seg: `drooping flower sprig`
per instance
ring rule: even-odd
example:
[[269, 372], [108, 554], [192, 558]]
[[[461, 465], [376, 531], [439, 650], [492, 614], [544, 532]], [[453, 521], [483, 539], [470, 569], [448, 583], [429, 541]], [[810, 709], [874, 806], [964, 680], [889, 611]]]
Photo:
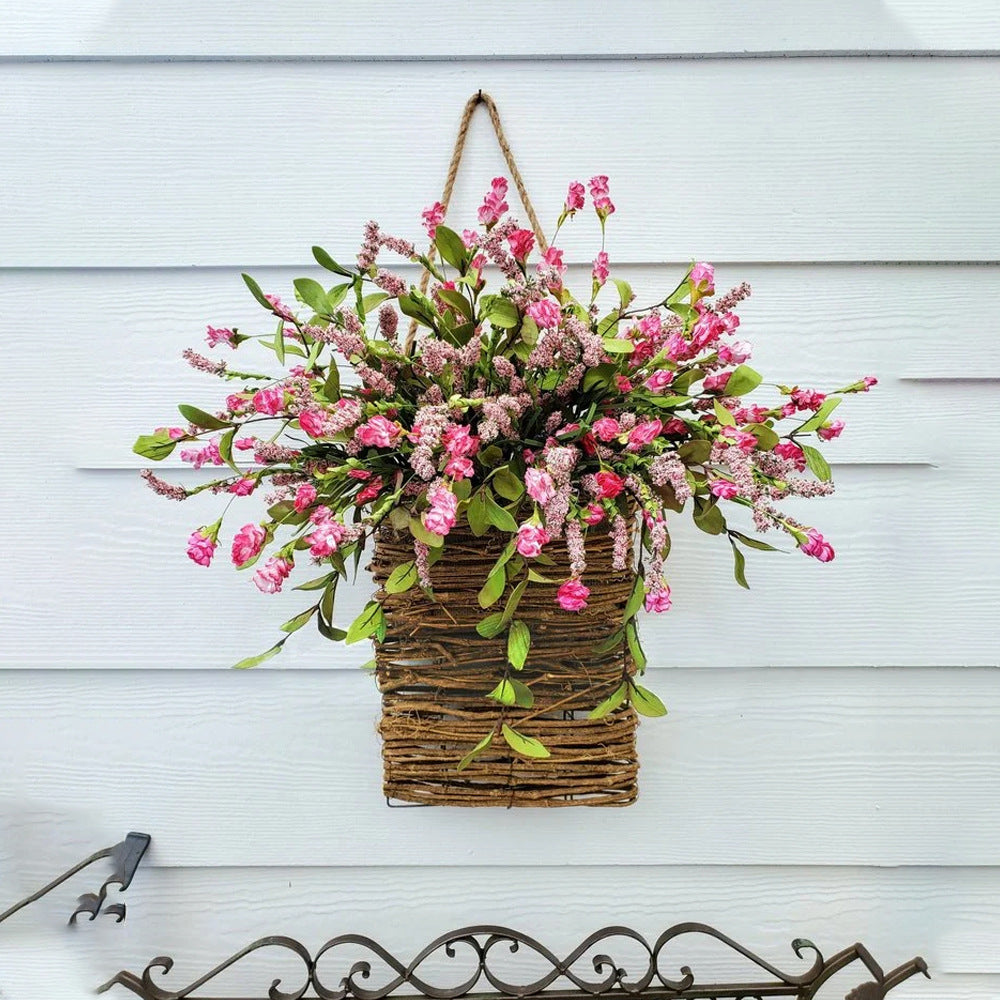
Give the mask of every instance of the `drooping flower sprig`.
[[[570, 184], [554, 235], [590, 201], [602, 230], [586, 296], [566, 288], [564, 254], [555, 244], [537, 253], [535, 234], [508, 216], [507, 181], [495, 178], [478, 212], [478, 229], [453, 230], [444, 225], [444, 206], [435, 202], [421, 216], [437, 260], [369, 221], [355, 266], [343, 266], [318, 246], [312, 249], [318, 264], [337, 277], [330, 287], [309, 277], [295, 280], [295, 310], [243, 275], [252, 294], [276, 324], [272, 333], [259, 335], [208, 326], [208, 347], [236, 349], [252, 339], [274, 355], [282, 375], [240, 371], [189, 349], [189, 365], [234, 384], [215, 413], [181, 405], [182, 424], [139, 437], [134, 451], [156, 461], [178, 449], [183, 462], [222, 469], [219, 477], [190, 489], [167, 483], [147, 470], [142, 473], [155, 492], [177, 500], [207, 490], [237, 498], [264, 495], [267, 513], [238, 527], [231, 537], [230, 560], [265, 593], [279, 592], [298, 567], [320, 574], [295, 587], [318, 598], [280, 627], [286, 634], [271, 648], [238, 664], [251, 667], [280, 651], [290, 634], [313, 620], [324, 637], [350, 642], [385, 638], [385, 619], [376, 599], [346, 628], [334, 623], [335, 588], [383, 522], [412, 535], [413, 559], [395, 568], [385, 587], [391, 594], [417, 585], [432, 595], [430, 567], [447, 553], [448, 536], [460, 521], [478, 536], [497, 530], [510, 540], [480, 593], [483, 636], [509, 631], [512, 669], [521, 669], [530, 650], [530, 631], [513, 614], [489, 611], [516, 584], [553, 587], [552, 600], [569, 615], [586, 608], [590, 591], [584, 583], [588, 532], [611, 532], [617, 569], [625, 569], [633, 533], [640, 543], [636, 587], [619, 639], [643, 666], [634, 613], [669, 611], [672, 597], [665, 570], [672, 519], [688, 509], [701, 530], [726, 538], [733, 550], [736, 580], [746, 588], [744, 548], [773, 549], [771, 544], [728, 526], [724, 508], [746, 507], [758, 532], [781, 531], [806, 555], [827, 563], [835, 553], [821, 533], [778, 508], [785, 498], [824, 496], [833, 491], [829, 467], [817, 444], [838, 438], [844, 423], [831, 417], [843, 394], [868, 391], [877, 381], [869, 376], [831, 392], [777, 384], [764, 401], [749, 400], [763, 379], [749, 364], [751, 346], [737, 338], [737, 307], [751, 292], [745, 283], [716, 298], [713, 266], [695, 262], [674, 288], [653, 304], [639, 305], [627, 281], [611, 278], [604, 228], [615, 210], [606, 176]], [[555, 584], [533, 569], [556, 539], [566, 540], [571, 575]], [[222, 517], [189, 536], [188, 556], [207, 567], [218, 549]], [[429, 295], [379, 263], [387, 250], [430, 272]], [[659, 700], [631, 681], [628, 693], [638, 710], [660, 715]], [[421, 330], [414, 342], [400, 336], [401, 314]]]

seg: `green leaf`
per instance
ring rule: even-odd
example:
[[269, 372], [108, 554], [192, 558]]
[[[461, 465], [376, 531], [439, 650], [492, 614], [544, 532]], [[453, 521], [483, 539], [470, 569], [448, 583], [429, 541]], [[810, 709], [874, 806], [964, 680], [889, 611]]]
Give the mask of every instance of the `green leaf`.
[[830, 466], [820, 451], [814, 447], [806, 445], [801, 445], [806, 461], [808, 467], [819, 480], [824, 481], [830, 481], [832, 477]]
[[737, 538], [746, 546], [762, 551], [781, 551], [774, 546], [762, 540], [744, 534], [733, 529], [729, 529], [729, 534]]
[[269, 649], [260, 654], [246, 658], [233, 665], [233, 669], [248, 669], [254, 667], [278, 654], [281, 650], [287, 637], [282, 639]]
[[624, 639], [624, 629], [619, 629], [603, 640], [593, 648], [593, 653], [598, 654], [602, 654], [620, 646]]
[[604, 351], [610, 354], [629, 354], [634, 351], [635, 346], [631, 341], [627, 340], [611, 338], [605, 338], [602, 344]]
[[516, 701], [516, 695], [515, 690], [512, 684], [508, 679], [504, 678], [497, 685], [487, 696], [501, 704], [507, 706], [514, 706]]
[[388, 294], [384, 292], [376, 292], [363, 296], [363, 306], [366, 313], [370, 313], [376, 308], [389, 298]]
[[442, 259], [455, 268], [464, 275], [467, 269], [470, 257], [469, 252], [460, 236], [453, 230], [439, 223], [435, 231], [434, 243]]
[[732, 413], [726, 407], [722, 405], [717, 397], [713, 399], [713, 406], [715, 414], [721, 426], [736, 426], [736, 421]]
[[318, 314], [329, 315], [330, 309], [326, 292], [322, 285], [310, 278], [297, 278], [293, 282], [298, 298]]
[[520, 670], [524, 667], [530, 648], [531, 637], [529, 628], [525, 623], [519, 620], [513, 620], [510, 624], [508, 633], [507, 650], [508, 659], [515, 670]]
[[487, 502], [485, 488], [481, 488], [472, 498], [466, 510], [466, 516], [473, 534], [480, 536], [484, 535], [489, 529], [490, 523], [487, 512]]
[[514, 703], [516, 707], [523, 708], [531, 708], [534, 704], [534, 696], [532, 691], [529, 686], [518, 680], [512, 678], [507, 681], [513, 689], [515, 698]]
[[730, 541], [732, 547], [734, 559], [734, 575], [737, 583], [746, 589], [750, 589], [745, 573], [746, 562], [744, 553], [740, 549], [731, 534]]
[[443, 546], [444, 542], [443, 536], [437, 534], [428, 530], [419, 518], [414, 517], [409, 520], [409, 529], [412, 535], [419, 541], [432, 548], [438, 548]]
[[618, 290], [622, 309], [623, 311], [629, 304], [633, 297], [632, 287], [628, 282], [621, 279], [614, 278], [613, 280]]
[[322, 391], [325, 398], [332, 403], [337, 401], [340, 397], [340, 381], [339, 370], [335, 359], [331, 358], [328, 366], [326, 379], [324, 383]]
[[502, 616], [502, 623], [505, 627], [509, 621], [510, 622], [525, 591], [528, 585], [529, 581], [526, 579], [517, 585], [509, 597]]
[[496, 328], [509, 329], [515, 328], [520, 321], [520, 316], [516, 307], [510, 300], [497, 296], [490, 301], [485, 311], [483, 318]]
[[411, 516], [405, 507], [395, 507], [390, 512], [388, 516], [391, 526], [397, 531], [407, 530]]
[[233, 443], [236, 431], [235, 426], [223, 434], [220, 439], [218, 447], [220, 456], [234, 471], [240, 472], [233, 461], [232, 455]]
[[185, 404], [180, 404], [178, 409], [182, 416], [191, 423], [201, 428], [210, 430], [225, 429], [231, 427], [231, 423], [222, 420], [196, 407]]
[[491, 571], [485, 583], [478, 593], [478, 601], [480, 606], [485, 609], [498, 601], [501, 597], [506, 587], [506, 574], [504, 566], [500, 565]]
[[284, 333], [284, 320], [279, 318], [274, 336], [273, 346], [278, 362], [284, 365], [285, 361], [286, 347]]
[[692, 397], [685, 395], [671, 395], [667, 396], [653, 396], [649, 398], [649, 402], [654, 405], [665, 408], [682, 406], [691, 402]]
[[273, 312], [273, 306], [266, 298], [260, 287], [254, 279], [247, 274], [243, 273], [241, 277], [256, 300], [261, 305], [270, 312]]
[[311, 591], [325, 588], [330, 581], [336, 574], [334, 573], [328, 573], [324, 575], [294, 587], [293, 590], [298, 591]]
[[473, 319], [473, 313], [471, 305], [464, 295], [456, 290], [444, 288], [440, 288], [436, 292], [443, 302], [470, 320]]
[[746, 365], [740, 365], [732, 372], [724, 390], [725, 396], [742, 396], [747, 394], [757, 387], [762, 382], [762, 376], [753, 369]]
[[712, 450], [712, 442], [702, 439], [698, 439], [685, 442], [677, 448], [677, 454], [686, 465], [701, 465], [708, 461]]
[[693, 515], [693, 519], [698, 528], [707, 533], [717, 535], [725, 530], [726, 524], [724, 516], [716, 503], [711, 503], [700, 497], [696, 497]]
[[301, 628], [309, 622], [318, 609], [316, 605], [290, 619], [280, 626], [281, 630], [288, 633], [294, 632]]
[[654, 694], [648, 690], [636, 684], [631, 684], [632, 689], [630, 695], [630, 703], [640, 715], [651, 717], [657, 717], [667, 715], [667, 710], [662, 701]]
[[134, 453], [155, 461], [161, 461], [169, 456], [179, 442], [172, 439], [166, 434], [140, 435], [131, 449]]
[[487, 518], [490, 524], [504, 531], [512, 533], [518, 531], [518, 526], [516, 520], [506, 509], [502, 507], [487, 493], [485, 496], [485, 509]]
[[618, 310], [614, 310], [603, 317], [598, 324], [597, 328], [597, 332], [599, 336], [603, 337], [611, 331], [616, 326], [620, 319], [620, 315]]
[[696, 309], [691, 306], [678, 301], [672, 302], [667, 301], [667, 308], [676, 314], [687, 324], [695, 322], [699, 315]]
[[369, 602], [347, 630], [346, 641], [348, 645], [372, 636], [384, 621], [384, 614], [378, 600]]
[[628, 621], [635, 616], [639, 609], [642, 605], [645, 594], [645, 587], [643, 579], [637, 576], [631, 593], [626, 604], [624, 612], [623, 623]]
[[647, 664], [647, 659], [641, 645], [636, 627], [634, 621], [627, 623], [625, 630], [626, 639], [630, 653], [637, 669], [640, 673], [644, 671]]
[[492, 478], [492, 486], [500, 496], [510, 501], [518, 501], [524, 493], [525, 489], [523, 482], [505, 465], [499, 469]]
[[401, 311], [405, 315], [430, 328], [435, 329], [435, 318], [424, 303], [419, 300], [415, 293], [411, 292], [400, 296], [397, 300]]
[[835, 408], [841, 404], [841, 397], [832, 397], [826, 399], [814, 415], [805, 421], [800, 427], [796, 429], [795, 434], [806, 433], [816, 430], [824, 423]]
[[537, 759], [549, 758], [550, 753], [541, 742], [536, 739], [522, 735], [504, 723], [502, 729], [502, 735], [510, 747], [516, 752], [524, 756]]
[[476, 624], [476, 631], [485, 638], [493, 638], [503, 631], [505, 624], [503, 614], [497, 612], [488, 616]]
[[354, 278], [354, 273], [339, 265], [323, 248], [317, 246], [312, 246], [312, 252], [315, 260], [324, 268], [342, 276]]
[[588, 718], [592, 720], [604, 718], [621, 705], [625, 698], [628, 686], [626, 682], [622, 682], [622, 684], [607, 698], [599, 704], [589, 713]]
[[461, 771], [465, 769], [491, 745], [494, 734], [491, 732], [485, 737], [468, 753], [463, 757], [457, 766], [457, 770]]
[[494, 467], [503, 457], [503, 453], [501, 449], [495, 445], [491, 444], [477, 454], [477, 460], [487, 467]]
[[410, 589], [417, 581], [416, 565], [413, 559], [395, 566], [384, 584], [384, 588], [388, 594], [395, 594], [402, 593]]
[[747, 425], [746, 430], [757, 438], [758, 444], [761, 450], [768, 451], [772, 450], [779, 442], [780, 438], [774, 430], [764, 424], [758, 423], [752, 423]]
[[605, 363], [589, 370], [584, 376], [583, 385], [585, 393], [599, 384], [606, 387], [610, 386], [617, 371], [616, 365]]

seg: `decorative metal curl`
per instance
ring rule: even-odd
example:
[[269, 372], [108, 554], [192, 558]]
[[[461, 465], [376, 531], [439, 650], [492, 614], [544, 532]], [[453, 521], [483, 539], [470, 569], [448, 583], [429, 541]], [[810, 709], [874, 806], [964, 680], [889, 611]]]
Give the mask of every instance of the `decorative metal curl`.
[[[763, 1000], [774, 997], [813, 1000], [821, 986], [846, 967], [859, 960], [874, 979], [854, 988], [845, 1000], [882, 1000], [892, 988], [919, 972], [928, 975], [926, 963], [918, 957], [886, 974], [860, 942], [825, 960], [817, 947], [805, 939], [795, 939], [790, 946], [799, 960], [809, 951], [815, 956], [809, 968], [799, 973], [785, 972], [721, 932], [703, 923], [687, 922], [668, 928], [652, 944], [638, 932], [624, 926], [609, 926], [590, 935], [562, 959], [532, 937], [499, 925], [474, 925], [437, 937], [406, 964], [368, 936], [348, 934], [329, 939], [313, 956], [305, 946], [290, 938], [277, 936], [258, 939], [185, 987], [169, 990], [156, 984], [153, 974], [168, 975], [174, 963], [169, 957], [156, 957], [139, 976], [125, 970], [101, 986], [99, 993], [121, 985], [143, 1000], [224, 1000], [200, 993], [201, 988], [251, 954], [270, 947], [292, 952], [302, 960], [307, 975], [303, 986], [289, 993], [280, 989], [281, 979], [274, 979], [267, 994], [241, 1000], [385, 1000], [404, 988], [402, 995], [415, 995], [434, 1000], [522, 998], [543, 997], [547, 1000], [577, 1000], [619, 994], [638, 994], [658, 1000]], [[669, 977], [660, 956], [667, 944], [687, 934], [716, 940], [773, 978], [755, 982], [724, 983], [699, 981], [688, 966], [681, 966], [679, 979]], [[491, 965], [491, 954], [502, 946], [515, 955], [523, 950], [543, 959], [552, 968], [536, 979], [513, 983], [501, 977]], [[573, 967], [598, 945], [624, 938], [645, 952], [645, 966], [630, 972], [616, 962], [606, 947], [589, 960], [597, 979], [577, 974]], [[467, 959], [472, 962], [468, 974], [455, 986], [436, 985], [418, 972], [428, 958]], [[326, 984], [320, 976], [319, 963], [325, 958], [328, 965], [335, 950], [347, 946], [367, 950], [372, 959], [354, 959], [342, 974], [337, 988]], [[373, 960], [380, 962], [391, 972], [380, 985], [371, 984]], [[480, 983], [492, 989], [475, 992]]]
[[119, 924], [124, 921], [126, 914], [125, 903], [114, 903], [104, 906], [110, 885], [118, 885], [121, 893], [128, 888], [151, 841], [149, 834], [131, 832], [121, 843], [97, 852], [76, 865], [44, 887], [0, 914], [0, 923], [35, 901], [40, 899], [85, 868], [103, 858], [111, 858], [114, 866], [112, 874], [107, 878], [96, 893], [85, 893], [78, 898], [78, 905], [69, 918], [69, 923], [75, 926], [77, 916], [86, 912], [92, 922], [101, 913], [114, 916]]

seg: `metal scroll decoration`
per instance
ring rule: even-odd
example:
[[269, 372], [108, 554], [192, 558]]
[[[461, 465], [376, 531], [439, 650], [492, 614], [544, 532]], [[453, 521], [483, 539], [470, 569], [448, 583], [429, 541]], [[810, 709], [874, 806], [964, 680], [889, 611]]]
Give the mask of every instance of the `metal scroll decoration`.
[[[813, 955], [811, 964], [803, 973], [784, 972], [722, 933], [704, 923], [680, 923], [663, 932], [652, 944], [636, 931], [617, 925], [594, 932], [563, 960], [530, 936], [502, 926], [483, 925], [464, 928], [436, 938], [406, 965], [369, 937], [349, 934], [330, 939], [313, 955], [304, 945], [289, 937], [275, 936], [258, 939], [186, 986], [167, 988], [158, 984], [173, 969], [173, 959], [163, 956], [153, 959], [139, 976], [125, 970], [99, 988], [100, 993], [120, 985], [144, 1000], [225, 1000], [202, 992], [212, 981], [251, 955], [269, 950], [290, 953], [302, 960], [304, 980], [298, 988], [283, 988], [281, 979], [274, 979], [267, 993], [239, 1000], [383, 1000], [396, 994], [421, 996], [433, 1000], [457, 1000], [464, 997], [523, 998], [544, 996], [564, 1000], [620, 994], [636, 994], [668, 1000], [761, 1000], [778, 997], [812, 1000], [831, 977], [857, 961], [873, 977], [848, 993], [845, 1000], [882, 1000], [891, 989], [917, 973], [928, 975], [926, 963], [918, 957], [886, 973], [862, 944], [855, 944], [826, 960], [811, 942], [797, 938], [791, 946], [799, 960]], [[755, 982], [723, 983], [699, 980], [687, 965], [674, 972], [661, 955], [667, 944], [685, 934], [713, 938], [760, 969], [768, 977]], [[548, 965], [550, 970], [530, 981], [510, 981], [497, 974], [495, 950], [515, 953], [524, 950]], [[465, 978], [458, 985], [439, 986], [420, 975], [420, 967], [430, 958], [455, 960]], [[627, 970], [612, 958], [608, 944], [615, 941], [645, 953], [644, 967]], [[370, 955], [334, 968], [333, 953], [348, 946]], [[373, 960], [391, 970], [380, 983], [373, 983]], [[573, 971], [585, 956], [599, 948], [590, 958], [593, 975]]]
[[104, 858], [111, 858], [113, 865], [112, 874], [105, 880], [96, 893], [85, 893], [78, 898], [78, 905], [69, 918], [69, 923], [74, 926], [79, 914], [87, 914], [92, 922], [100, 914], [113, 915], [120, 924], [126, 917], [126, 907], [124, 903], [118, 902], [105, 905], [109, 889], [113, 885], [119, 886], [119, 891], [123, 892], [128, 888], [151, 841], [149, 834], [132, 832], [120, 843], [97, 852], [80, 862], [36, 892], [0, 913], [0, 923], [34, 902], [40, 899], [87, 867]]

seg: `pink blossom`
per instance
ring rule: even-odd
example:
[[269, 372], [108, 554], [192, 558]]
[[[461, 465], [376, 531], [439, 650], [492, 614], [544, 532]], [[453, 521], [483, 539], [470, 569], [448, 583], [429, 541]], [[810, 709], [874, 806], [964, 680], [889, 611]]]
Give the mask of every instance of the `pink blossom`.
[[567, 269], [563, 259], [564, 251], [551, 245], [544, 253], [543, 258], [538, 267], [548, 266], [556, 271], [560, 276], [564, 274]]
[[440, 487], [428, 496], [431, 505], [428, 510], [424, 512], [423, 521], [425, 528], [432, 533], [445, 537], [456, 524], [458, 499], [450, 490]]
[[192, 463], [195, 469], [200, 469], [205, 463], [221, 467], [225, 462], [220, 453], [218, 439], [212, 439], [201, 448], [187, 449], [181, 451], [179, 457], [183, 461]]
[[803, 451], [800, 446], [790, 441], [784, 441], [773, 447], [773, 453], [780, 457], [793, 462], [798, 471], [803, 471], [806, 465]]
[[221, 344], [231, 347], [235, 347], [234, 338], [235, 335], [233, 330], [226, 328], [215, 328], [208, 324], [206, 338], [207, 342], [210, 347], [215, 347]]
[[739, 495], [739, 488], [736, 483], [726, 479], [717, 478], [711, 481], [709, 488], [711, 493], [718, 498], [729, 500]]
[[581, 611], [587, 607], [587, 599], [590, 594], [589, 588], [576, 579], [570, 579], [561, 585], [557, 593], [557, 602], [564, 611]]
[[601, 499], [611, 499], [618, 496], [624, 488], [624, 480], [614, 472], [608, 471], [600, 471], [594, 476], [595, 484], [598, 490], [598, 497]]
[[233, 564], [239, 567], [255, 557], [260, 553], [266, 539], [266, 532], [259, 524], [245, 524], [236, 534], [232, 544], [231, 556]]
[[187, 436], [187, 432], [185, 429], [178, 427], [159, 427], [154, 430], [157, 435], [162, 435], [167, 437], [171, 440], [178, 440]]
[[314, 503], [317, 497], [317, 490], [312, 484], [308, 483], [298, 485], [294, 498], [294, 509], [300, 513], [304, 511]]
[[229, 486], [228, 492], [238, 496], [247, 496], [253, 493], [256, 486], [256, 480], [248, 477], [242, 477]]
[[662, 422], [658, 417], [652, 420], [641, 422], [628, 433], [628, 450], [637, 450], [651, 443], [662, 432], [663, 426]]
[[599, 175], [592, 178], [589, 182], [589, 188], [595, 209], [602, 222], [616, 210], [609, 196], [608, 177], [604, 175]]
[[480, 438], [472, 434], [468, 426], [462, 425], [452, 425], [445, 430], [441, 437], [442, 442], [449, 455], [453, 457], [462, 457], [475, 455], [479, 448]]
[[310, 522], [317, 525], [321, 524], [330, 519], [332, 515], [331, 509], [327, 505], [321, 504], [313, 509], [309, 516]]
[[724, 392], [727, 384], [733, 372], [723, 372], [717, 374], [706, 376], [703, 382], [704, 390], [708, 392]]
[[352, 468], [347, 473], [348, 477], [356, 480], [365, 481], [371, 478], [372, 474], [371, 472], [365, 469], [357, 468]]
[[254, 408], [257, 412], [273, 416], [279, 414], [284, 406], [284, 389], [279, 385], [256, 391], [252, 400]]
[[757, 448], [758, 444], [757, 438], [751, 433], [742, 431], [735, 427], [731, 426], [724, 426], [720, 432], [721, 437], [731, 442], [742, 451], [748, 454]]
[[528, 306], [527, 313], [535, 322], [540, 329], [557, 329], [561, 320], [561, 312], [557, 304], [550, 299], [546, 298], [532, 303]]
[[429, 207], [424, 209], [422, 216], [423, 224], [430, 238], [434, 240], [437, 226], [444, 221], [445, 213], [444, 207], [441, 202], [437, 201]]
[[616, 438], [621, 432], [620, 425], [616, 419], [609, 417], [603, 417], [596, 420], [592, 426], [592, 430], [595, 436], [602, 442], [609, 442]]
[[619, 391], [624, 394], [631, 392], [634, 387], [631, 381], [624, 376], [620, 375], [615, 376], [616, 385]]
[[700, 262], [695, 264], [690, 273], [689, 279], [692, 286], [699, 295], [711, 295], [715, 292], [714, 277], [715, 277], [713, 265], [704, 262]]
[[507, 237], [511, 252], [515, 259], [521, 262], [525, 261], [528, 256], [534, 247], [535, 239], [534, 233], [529, 229], [515, 229]]
[[315, 409], [309, 409], [301, 412], [298, 418], [301, 429], [311, 437], [315, 439], [322, 437], [327, 433], [327, 416], [324, 411]]
[[447, 463], [444, 470], [445, 474], [456, 480], [460, 480], [472, 477], [474, 473], [474, 466], [471, 460], [465, 457], [451, 457]]
[[234, 440], [234, 448], [243, 451], [252, 450], [256, 448], [257, 444], [257, 439], [251, 436], [250, 436]]
[[592, 526], [596, 525], [602, 522], [605, 516], [603, 509], [599, 504], [591, 503], [584, 510], [582, 514], [582, 519], [587, 525]]
[[265, 298], [270, 304], [274, 313], [281, 318], [289, 321], [293, 321], [294, 317], [290, 309], [284, 305], [278, 296], [271, 294], [265, 294]]
[[878, 379], [874, 376], [864, 376], [861, 381], [864, 387], [861, 391], [869, 391], [870, 389], [878, 384]]
[[391, 447], [396, 439], [402, 432], [399, 426], [381, 415], [377, 415], [372, 417], [365, 423], [358, 427], [355, 432], [355, 438], [361, 445], [371, 447], [381, 447], [386, 448]]
[[380, 494], [383, 487], [383, 480], [380, 475], [368, 481], [367, 485], [356, 494], [354, 503], [358, 506], [362, 505], [374, 499]]
[[806, 532], [808, 541], [800, 544], [800, 549], [807, 555], [815, 558], [824, 563], [832, 560], [835, 555], [833, 547], [825, 540], [820, 532], [815, 529], [810, 529]]
[[336, 552], [345, 532], [344, 526], [334, 519], [325, 519], [319, 523], [316, 529], [304, 538], [310, 546], [310, 553], [314, 558], [321, 559], [329, 556]]
[[[689, 429], [687, 425], [681, 418], [673, 417], [664, 425], [663, 434], [675, 436], [685, 436], [689, 433]], [[754, 442], [756, 445], [756, 438]]]
[[569, 184], [567, 196], [565, 201], [564, 212], [568, 215], [572, 215], [578, 210], [583, 209], [585, 202], [585, 188], [582, 182], [574, 181]]
[[818, 410], [826, 399], [826, 395], [815, 390], [800, 389], [796, 388], [791, 392], [791, 399], [799, 410]]
[[191, 534], [188, 541], [187, 554], [192, 561], [202, 566], [209, 566], [217, 546], [215, 534], [210, 528], [201, 527]]
[[842, 420], [837, 419], [826, 423], [817, 429], [817, 434], [822, 440], [829, 441], [839, 437], [845, 426]]
[[283, 583], [290, 574], [294, 564], [288, 559], [281, 557], [271, 557], [264, 566], [257, 570], [254, 576], [254, 583], [261, 592], [272, 594], [281, 591]]
[[665, 369], [661, 369], [651, 374], [644, 384], [645, 387], [652, 392], [659, 392], [670, 385], [673, 380], [675, 372]]
[[482, 205], [478, 211], [478, 219], [481, 224], [491, 227], [496, 224], [509, 207], [505, 199], [508, 188], [508, 181], [503, 177], [498, 177], [493, 179], [490, 191], [486, 195]]
[[461, 235], [463, 243], [466, 248], [472, 248], [479, 240], [479, 233], [474, 230], [464, 229]]
[[672, 605], [670, 588], [666, 584], [663, 584], [650, 590], [645, 597], [645, 610], [650, 613], [662, 613], [670, 610]]
[[539, 526], [526, 523], [519, 526], [516, 538], [516, 551], [525, 558], [534, 558], [540, 555], [543, 547], [549, 540], [549, 536], [545, 529]]
[[548, 504], [556, 495], [555, 485], [551, 477], [547, 472], [537, 469], [527, 469], [525, 475], [525, 483], [528, 494], [534, 501], [542, 505]]
[[719, 360], [724, 364], [741, 364], [750, 359], [752, 353], [752, 349], [750, 344], [744, 341], [736, 341], [731, 344], [724, 344], [719, 346], [718, 351]]
[[593, 262], [592, 275], [594, 283], [599, 287], [603, 287], [607, 280], [610, 274], [609, 265], [609, 258], [607, 252], [602, 251], [598, 253]]

